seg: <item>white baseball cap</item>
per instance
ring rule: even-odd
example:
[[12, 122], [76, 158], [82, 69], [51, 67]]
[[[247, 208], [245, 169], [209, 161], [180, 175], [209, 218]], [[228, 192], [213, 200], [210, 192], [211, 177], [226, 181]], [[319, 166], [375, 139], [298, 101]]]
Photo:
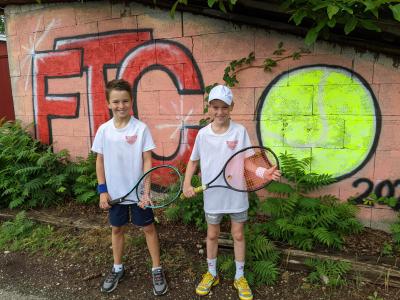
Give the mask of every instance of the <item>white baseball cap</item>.
[[224, 102], [229, 105], [231, 105], [233, 101], [233, 95], [231, 89], [226, 86], [222, 85], [218, 85], [211, 89], [211, 90], [209, 94], [208, 101], [209, 102], [213, 100], [220, 100]]

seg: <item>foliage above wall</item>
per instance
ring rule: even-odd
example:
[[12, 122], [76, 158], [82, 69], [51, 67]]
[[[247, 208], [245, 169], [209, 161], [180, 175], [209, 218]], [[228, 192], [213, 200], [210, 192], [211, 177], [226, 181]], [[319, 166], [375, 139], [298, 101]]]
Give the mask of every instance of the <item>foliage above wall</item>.
[[314, 43], [320, 34], [325, 35], [329, 34], [331, 28], [343, 27], [343, 31], [347, 35], [357, 27], [360, 27], [368, 30], [380, 32], [381, 28], [378, 22], [380, 14], [384, 13], [384, 11], [390, 9], [394, 20], [400, 22], [400, 4], [396, 1], [392, 1], [380, 0], [376, 1], [370, 0], [315, 0], [311, 1], [299, 0], [286, 0], [283, 4], [282, 8], [292, 14], [290, 19], [298, 26], [307, 18], [313, 20], [312, 28], [309, 30], [305, 39], [306, 44], [310, 44]]
[[[378, 1], [368, 0], [314, 0], [310, 1], [304, 0], [287, 0], [280, 3], [280, 7], [281, 11], [290, 15], [289, 21], [294, 22], [297, 27], [305, 23], [309, 29], [305, 39], [307, 45], [313, 44], [320, 35], [327, 37], [333, 29], [338, 29], [347, 35], [357, 28], [361, 28], [370, 31], [380, 32], [382, 29], [379, 22], [383, 14], [386, 19], [394, 20], [400, 23], [400, 6], [399, 1], [377, 0]], [[217, 7], [226, 14], [228, 9], [232, 11], [240, 3], [236, 0], [206, 0], [209, 7]], [[195, 1], [185, 0], [176, 0], [171, 9], [171, 15], [174, 15], [175, 11], [180, 3], [187, 6], [194, 5]], [[264, 1], [275, 5], [277, 1]]]
[[5, 22], [4, 15], [1, 15], [0, 18], [0, 34], [4, 34], [5, 30]]

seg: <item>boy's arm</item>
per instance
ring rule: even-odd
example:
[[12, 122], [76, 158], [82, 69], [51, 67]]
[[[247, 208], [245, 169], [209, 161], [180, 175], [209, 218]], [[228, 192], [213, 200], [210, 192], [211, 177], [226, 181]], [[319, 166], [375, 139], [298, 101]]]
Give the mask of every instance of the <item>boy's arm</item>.
[[185, 176], [183, 186], [183, 193], [187, 198], [195, 196], [195, 194], [196, 194], [192, 185], [191, 186], [191, 181], [193, 176], [197, 169], [199, 164], [199, 160], [194, 161], [190, 160], [189, 161], [186, 168]]
[[[97, 152], [96, 163], [96, 173], [98, 184], [106, 184], [104, 166], [104, 159], [102, 154], [98, 153]], [[110, 195], [106, 192], [101, 192], [100, 195], [99, 205], [101, 209], [106, 209], [110, 208], [108, 201], [111, 200]]]
[[[139, 207], [143, 208], [147, 205], [152, 203], [149, 197], [150, 193], [151, 186], [151, 182], [145, 182], [144, 185], [143, 197], [139, 203], [138, 205]], [[142, 156], [143, 162], [143, 173], [145, 173], [151, 169], [152, 165], [152, 152], [153, 151], [150, 150], [143, 152]]]
[[152, 165], [152, 151], [150, 150], [143, 152], [142, 157], [143, 155], [143, 173], [144, 173], [151, 169]]

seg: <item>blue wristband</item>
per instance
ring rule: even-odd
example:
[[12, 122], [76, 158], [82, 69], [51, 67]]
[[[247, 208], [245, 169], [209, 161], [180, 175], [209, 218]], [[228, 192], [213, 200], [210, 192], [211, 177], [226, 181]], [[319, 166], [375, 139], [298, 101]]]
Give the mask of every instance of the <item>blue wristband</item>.
[[107, 187], [107, 185], [105, 184], [100, 184], [97, 186], [97, 190], [98, 194], [99, 194], [103, 193], [108, 192]]

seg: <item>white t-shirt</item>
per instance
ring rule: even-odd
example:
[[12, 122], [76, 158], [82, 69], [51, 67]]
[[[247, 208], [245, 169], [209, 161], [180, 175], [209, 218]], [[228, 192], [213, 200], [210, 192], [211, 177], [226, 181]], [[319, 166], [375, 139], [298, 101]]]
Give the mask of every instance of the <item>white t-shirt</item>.
[[[215, 178], [222, 169], [229, 158], [235, 153], [244, 148], [251, 146], [250, 138], [245, 127], [230, 120], [229, 130], [222, 134], [216, 134], [212, 129], [210, 124], [203, 128], [198, 132], [190, 159], [194, 161], [200, 160], [202, 183], [206, 184]], [[238, 213], [247, 210], [249, 206], [248, 199], [248, 194], [244, 192], [239, 192], [224, 188], [218, 187], [204, 190], [204, 211], [207, 213]], [[221, 176], [211, 185], [221, 185], [226, 186], [222, 173]]]
[[[101, 125], [96, 134], [91, 150], [95, 152], [103, 155], [106, 181], [108, 192], [111, 198], [115, 199], [123, 196], [131, 190], [143, 174], [143, 152], [154, 149], [155, 145], [147, 125], [132, 117], [126, 127], [122, 128], [116, 128], [112, 119]], [[132, 200], [137, 200], [135, 191], [125, 199]], [[122, 204], [131, 204], [128, 200]]]

